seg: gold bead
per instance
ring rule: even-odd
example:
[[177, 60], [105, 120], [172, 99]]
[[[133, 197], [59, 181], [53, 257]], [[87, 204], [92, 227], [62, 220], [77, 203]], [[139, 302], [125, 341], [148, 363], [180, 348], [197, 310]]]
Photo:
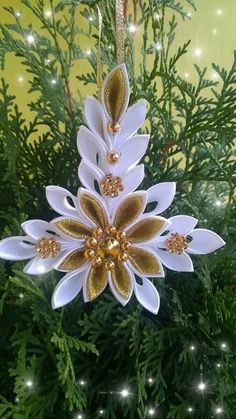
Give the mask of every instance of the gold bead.
[[101, 228], [97, 228], [93, 230], [93, 236], [95, 239], [99, 239], [102, 238], [103, 234], [103, 230]]
[[93, 258], [91, 263], [93, 267], [98, 267], [102, 265], [103, 261], [103, 260], [102, 258], [98, 256], [99, 257], [95, 257], [94, 260]]
[[111, 152], [107, 153], [107, 160], [110, 164], [114, 164], [117, 163], [118, 159], [119, 161], [120, 155], [118, 152], [112, 151], [114, 152]]
[[119, 123], [117, 122], [110, 122], [108, 125], [108, 129], [109, 133], [114, 135], [115, 134], [119, 133], [121, 131], [121, 127]]
[[86, 242], [86, 246], [89, 248], [93, 248], [97, 246], [97, 241], [94, 237], [90, 237]]
[[124, 262], [128, 260], [128, 254], [126, 253], [122, 253], [118, 256], [118, 260], [121, 262]]
[[127, 237], [125, 232], [123, 231], [118, 231], [116, 235], [116, 238], [119, 240], [123, 240], [121, 241], [126, 240], [126, 236]]
[[117, 231], [116, 227], [112, 225], [110, 225], [106, 227], [106, 230], [105, 230], [108, 235], [115, 235]]
[[111, 260], [107, 261], [105, 263], [105, 269], [109, 271], [109, 270], [114, 269], [115, 265], [115, 263]]
[[90, 249], [87, 249], [85, 252], [85, 257], [88, 259], [90, 259], [94, 257], [95, 255], [95, 254], [94, 250]]
[[127, 251], [131, 249], [131, 243], [128, 241], [126, 241], [121, 244], [121, 249]]

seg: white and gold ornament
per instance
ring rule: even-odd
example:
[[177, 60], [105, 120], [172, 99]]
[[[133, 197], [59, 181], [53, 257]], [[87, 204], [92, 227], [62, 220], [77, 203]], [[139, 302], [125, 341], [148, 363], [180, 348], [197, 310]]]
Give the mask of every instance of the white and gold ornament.
[[[46, 190], [47, 199], [52, 208], [61, 216], [48, 223], [40, 220], [27, 221], [21, 225], [27, 236], [12, 237], [0, 241], [0, 257], [9, 260], [18, 260], [31, 259], [24, 268], [25, 272], [34, 275], [46, 273], [53, 269], [66, 273], [56, 286], [52, 298], [52, 308], [59, 308], [73, 300], [82, 289], [85, 303], [98, 297], [108, 285], [114, 296], [122, 305], [126, 305], [134, 292], [138, 301], [149, 311], [156, 314], [159, 309], [159, 294], [149, 278], [164, 277], [163, 265], [175, 271], [193, 271], [193, 265], [189, 254], [206, 254], [214, 251], [226, 243], [215, 233], [204, 229], [194, 229], [197, 223], [195, 218], [183, 215], [178, 215], [167, 220], [159, 215], [169, 207], [175, 196], [175, 182], [158, 183], [146, 191], [135, 191], [144, 179], [144, 165], [137, 165], [147, 150], [149, 135], [137, 135], [136, 133], [145, 120], [147, 103], [143, 100], [128, 108], [130, 89], [125, 65], [121, 64], [109, 73], [103, 85], [101, 104], [96, 98], [88, 97], [85, 103], [85, 115], [88, 128], [82, 126], [78, 134], [78, 149], [82, 158], [79, 168], [79, 178], [85, 188], [79, 188], [77, 197], [73, 196], [70, 192], [57, 186], [49, 186]], [[149, 213], [146, 206], [150, 203], [154, 203], [154, 209]], [[142, 280], [137, 282], [136, 277]]]

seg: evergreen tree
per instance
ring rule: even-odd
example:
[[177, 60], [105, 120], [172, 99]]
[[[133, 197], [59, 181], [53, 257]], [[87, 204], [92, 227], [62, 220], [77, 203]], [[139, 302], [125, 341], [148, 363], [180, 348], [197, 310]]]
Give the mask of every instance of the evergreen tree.
[[[150, 314], [133, 300], [123, 309], [107, 291], [96, 301], [85, 305], [80, 296], [64, 308], [54, 311], [51, 307], [51, 294], [61, 275], [55, 272], [36, 278], [22, 273], [22, 263], [1, 262], [0, 337], [0, 417], [18, 419], [59, 419], [80, 417], [95, 418], [145, 418], [153, 415], [165, 419], [182, 419], [190, 417], [207, 419], [220, 415], [232, 419], [236, 416], [236, 400], [235, 385], [236, 375], [235, 340], [236, 304], [233, 279], [235, 268], [233, 261], [234, 205], [234, 172], [233, 143], [236, 132], [236, 57], [229, 72], [213, 63], [214, 70], [219, 75], [220, 83], [206, 79], [206, 70], [195, 66], [198, 81], [194, 86], [179, 75], [177, 68], [190, 43], [176, 46], [175, 35], [188, 15], [185, 8], [188, 3], [194, 7], [193, 1], [161, 0], [134, 1], [134, 15], [128, 16], [125, 0], [125, 20], [127, 25], [136, 18], [138, 25], [143, 25], [142, 53], [139, 67], [134, 65], [134, 38], [127, 30], [126, 45], [126, 60], [131, 86], [131, 103], [145, 97], [149, 105], [147, 118], [151, 128], [151, 144], [144, 160], [146, 173], [144, 188], [161, 181], [176, 181], [178, 194], [166, 217], [182, 212], [198, 217], [200, 226], [213, 229], [223, 237], [227, 245], [212, 255], [194, 259], [195, 273], [178, 273], [169, 271], [165, 279], [153, 280], [161, 296], [161, 307], [157, 316]], [[20, 17], [12, 7], [6, 7], [14, 20], [13, 24], [1, 25], [0, 55], [2, 70], [5, 65], [5, 58], [9, 52], [20, 58], [31, 77], [29, 94], [35, 93], [28, 105], [35, 118], [30, 122], [25, 119], [5, 80], [1, 80], [0, 94], [1, 178], [0, 211], [2, 237], [23, 234], [20, 225], [26, 219], [39, 218], [50, 220], [54, 215], [45, 198], [45, 186], [52, 184], [62, 186], [76, 194], [79, 184], [77, 173], [79, 158], [76, 148], [76, 135], [78, 127], [83, 123], [83, 103], [77, 92], [71, 92], [70, 81], [73, 64], [84, 58], [81, 38], [80, 19], [89, 19], [88, 36], [98, 43], [98, 24], [96, 4], [101, 8], [104, 27], [101, 40], [102, 58], [105, 73], [115, 66], [115, 3], [109, 0], [93, 1], [62, 1], [50, 0], [52, 15], [51, 20], [46, 18], [44, 0], [21, 0], [22, 7], [28, 8], [37, 19], [42, 29], [38, 31], [30, 26], [24, 26]], [[78, 77], [78, 85], [92, 84], [96, 95], [96, 48], [87, 57], [92, 69], [89, 73]], [[161, 46], [159, 51], [148, 35], [148, 29], [153, 40], [158, 39]], [[177, 16], [183, 17], [182, 23], [177, 27]], [[27, 39], [30, 33], [36, 41]], [[147, 64], [149, 53], [153, 59]], [[55, 78], [56, 84], [50, 82]]]

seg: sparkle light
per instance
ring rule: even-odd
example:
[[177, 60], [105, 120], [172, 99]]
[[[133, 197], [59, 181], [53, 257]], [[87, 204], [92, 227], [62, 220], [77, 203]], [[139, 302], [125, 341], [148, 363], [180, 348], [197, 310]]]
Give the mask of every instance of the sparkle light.
[[33, 384], [32, 380], [27, 380], [26, 382], [26, 386], [30, 388], [34, 385]]
[[89, 48], [86, 52], [86, 53], [88, 56], [91, 55], [91, 50]]
[[110, 51], [112, 49], [112, 45], [109, 45], [108, 48]]
[[88, 20], [91, 22], [94, 20], [92, 16], [89, 16]]
[[223, 13], [222, 9], [218, 9], [216, 12], [218, 16], [221, 16]]
[[49, 18], [52, 16], [52, 11], [50, 10], [45, 10], [45, 16]]
[[220, 362], [219, 364], [218, 362], [216, 365], [217, 368], [220, 368], [221, 366]]
[[148, 379], [148, 383], [151, 384], [153, 384], [154, 380], [152, 377], [149, 377]]
[[156, 411], [152, 408], [151, 407], [148, 411], [148, 415], [150, 416], [154, 416], [155, 412]]
[[101, 414], [101, 416], [104, 412], [103, 408], [102, 410], [101, 408], [99, 411], [99, 414]]
[[132, 34], [133, 34], [137, 31], [137, 27], [133, 24], [130, 24], [129, 28], [129, 32]]
[[84, 386], [86, 385], [86, 382], [84, 380], [80, 380], [79, 383], [79, 385]]
[[[212, 78], [215, 79], [219, 78], [218, 77], [218, 73], [214, 72], [212, 74]], [[216, 201], [216, 205], [219, 206], [217, 205], [221, 205], [220, 201]]]
[[193, 345], [191, 345], [190, 348], [191, 351], [195, 351], [196, 347]]
[[190, 413], [194, 412], [193, 411], [193, 408], [192, 407], [188, 407], [187, 411]]
[[215, 414], [219, 414], [223, 413], [223, 408], [221, 407], [217, 407], [215, 412], [217, 413]]
[[192, 17], [192, 13], [190, 12], [188, 12], [187, 15], [189, 18]]
[[52, 79], [51, 82], [54, 86], [57, 82], [57, 80], [56, 79]]
[[[215, 204], [217, 206], [221, 206], [221, 201], [217, 200]], [[223, 348], [225, 347], [223, 346], [222, 345], [226, 345], [223, 343], [221, 346]]]
[[198, 388], [200, 391], [204, 391], [206, 388], [206, 384], [204, 382], [200, 382], [198, 386]]
[[189, 73], [187, 72], [185, 72], [184, 75], [185, 78], [188, 78], [189, 77]]
[[18, 17], [21, 17], [22, 13], [23, 12], [18, 11], [14, 14]]
[[194, 52], [194, 55], [198, 57], [202, 55], [202, 50], [200, 48], [196, 48]]
[[23, 299], [24, 298], [24, 294], [22, 293], [20, 293], [19, 296], [20, 299]]
[[154, 16], [155, 19], [158, 20], [159, 20], [161, 16], [159, 15], [161, 14], [156, 13]]
[[83, 415], [82, 414], [78, 414], [77, 417], [77, 419], [83, 419]]
[[23, 76], [19, 76], [18, 79], [18, 80], [21, 84], [24, 80]]
[[216, 34], [217, 32], [217, 30], [215, 28], [212, 30], [212, 34]]
[[221, 345], [220, 345], [222, 350], [226, 350], [227, 348], [227, 344], [224, 342], [222, 342]]
[[35, 39], [33, 35], [31, 34], [29, 34], [26, 39], [28, 40], [26, 41], [30, 44], [34, 43], [35, 41]]
[[127, 388], [124, 388], [120, 393], [123, 398], [127, 398], [129, 395], [130, 394]]
[[161, 51], [162, 50], [162, 46], [161, 42], [158, 41], [155, 46], [155, 47], [157, 51]]

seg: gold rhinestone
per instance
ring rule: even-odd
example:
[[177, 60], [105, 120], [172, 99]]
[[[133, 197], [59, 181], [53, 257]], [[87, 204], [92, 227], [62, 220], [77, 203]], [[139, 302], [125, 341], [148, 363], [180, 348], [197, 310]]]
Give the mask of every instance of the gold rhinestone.
[[91, 262], [92, 266], [94, 267], [98, 267], [102, 265], [103, 261], [103, 259], [99, 256], [94, 258], [93, 258]]
[[108, 235], [115, 235], [117, 231], [116, 227], [112, 225], [108, 225], [110, 226], [106, 227], [106, 230], [105, 230]]
[[89, 248], [93, 248], [97, 246], [97, 241], [94, 237], [90, 237], [86, 242], [86, 246]]
[[105, 237], [107, 238], [103, 239], [101, 243], [99, 243], [98, 253], [101, 257], [110, 256], [116, 257], [119, 255], [120, 251], [120, 246], [119, 241], [112, 237]]
[[121, 249], [126, 251], [130, 250], [131, 246], [131, 243], [128, 241], [126, 241], [121, 244]]
[[87, 249], [85, 252], [85, 257], [88, 259], [90, 259], [94, 257], [95, 255], [95, 254], [94, 250], [90, 249]]
[[108, 153], [107, 154], [107, 160], [110, 164], [114, 164], [117, 163], [120, 157], [120, 154], [117, 152], [113, 151]]
[[55, 239], [51, 237], [42, 237], [37, 243], [36, 242], [35, 249], [39, 256], [44, 259], [47, 258], [52, 258], [56, 256], [61, 249], [61, 245]]
[[124, 252], [124, 253], [119, 254], [118, 256], [118, 260], [121, 262], [127, 261], [128, 259], [128, 254]]
[[96, 228], [98, 229], [94, 229], [93, 232], [93, 237], [96, 239], [101, 239], [103, 235], [103, 230], [100, 228]]
[[115, 265], [115, 262], [111, 260], [107, 261], [105, 263], [105, 269], [109, 271], [109, 270], [114, 269]]
[[125, 232], [123, 231], [118, 231], [116, 235], [116, 238], [119, 240], [123, 240], [121, 241], [126, 240], [126, 236], [127, 237]]
[[108, 129], [109, 133], [114, 135], [115, 134], [119, 133], [121, 131], [121, 127], [119, 123], [117, 122], [110, 122], [108, 125]]
[[175, 253], [180, 255], [181, 254], [186, 250], [188, 246], [188, 242], [186, 236], [178, 234], [179, 233], [175, 233], [170, 235], [172, 236], [166, 240], [166, 244], [167, 250], [169, 253]]

